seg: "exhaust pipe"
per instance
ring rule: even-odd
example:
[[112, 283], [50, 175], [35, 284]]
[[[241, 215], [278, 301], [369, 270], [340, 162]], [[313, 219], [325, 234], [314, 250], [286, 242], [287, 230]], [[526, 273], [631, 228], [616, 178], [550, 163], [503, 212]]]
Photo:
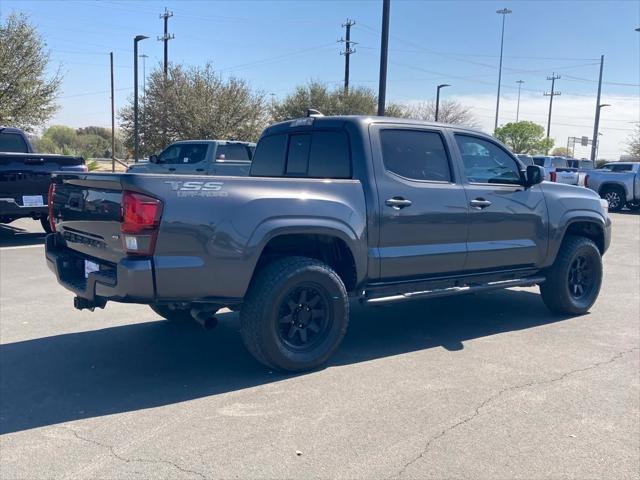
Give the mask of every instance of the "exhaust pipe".
[[217, 318], [214, 316], [217, 311], [221, 307], [214, 305], [206, 305], [199, 307], [195, 307], [190, 310], [191, 315], [197, 323], [198, 323], [206, 330], [210, 330], [216, 327], [218, 322]]

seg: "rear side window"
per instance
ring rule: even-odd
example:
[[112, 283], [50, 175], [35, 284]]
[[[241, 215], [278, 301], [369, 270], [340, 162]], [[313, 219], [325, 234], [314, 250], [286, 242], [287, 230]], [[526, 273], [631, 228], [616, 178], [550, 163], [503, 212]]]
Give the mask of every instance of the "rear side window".
[[0, 133], [0, 152], [23, 153], [28, 153], [28, 151], [26, 143], [21, 135], [13, 133]]
[[224, 145], [218, 145], [216, 152], [216, 161], [232, 161], [230, 160], [239, 161], [250, 161], [250, 156], [248, 148], [244, 145], [240, 144], [228, 144]]
[[380, 132], [383, 162], [387, 171], [408, 179], [423, 181], [443, 181], [448, 182], [452, 181], [450, 166], [442, 138], [439, 133], [433, 132], [410, 130], [401, 130], [385, 129]]
[[251, 175], [256, 176], [282, 176], [284, 171], [286, 150], [287, 146], [287, 134], [264, 136], [259, 142], [256, 148], [251, 169]]
[[318, 178], [351, 178], [351, 170], [349, 150], [349, 146], [346, 133], [342, 132], [328, 132], [319, 131], [313, 133], [309, 159], [308, 176]]

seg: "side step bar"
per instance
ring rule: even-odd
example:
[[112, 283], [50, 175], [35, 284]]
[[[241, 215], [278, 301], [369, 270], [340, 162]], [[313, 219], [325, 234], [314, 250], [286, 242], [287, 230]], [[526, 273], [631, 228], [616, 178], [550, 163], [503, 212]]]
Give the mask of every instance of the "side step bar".
[[389, 303], [393, 303], [419, 299], [442, 297], [467, 293], [471, 293], [515, 287], [533, 286], [544, 282], [546, 277], [535, 277], [489, 282], [489, 283], [446, 288], [403, 293], [389, 296], [367, 298], [366, 295], [362, 298], [362, 303], [366, 305], [379, 305]]

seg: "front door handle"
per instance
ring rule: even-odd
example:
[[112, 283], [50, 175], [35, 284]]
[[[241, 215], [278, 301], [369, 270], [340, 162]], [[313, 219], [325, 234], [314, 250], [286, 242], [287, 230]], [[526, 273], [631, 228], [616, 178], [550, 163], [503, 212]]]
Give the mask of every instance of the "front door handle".
[[195, 170], [198, 172], [204, 172], [204, 169], [202, 168], [200, 168]]
[[490, 206], [493, 203], [489, 201], [482, 198], [478, 198], [471, 201], [470, 204], [471, 207], [479, 209], [483, 209]]
[[412, 205], [412, 202], [410, 200], [402, 198], [403, 197], [392, 197], [394, 198], [387, 199], [385, 203], [386, 205], [398, 210]]

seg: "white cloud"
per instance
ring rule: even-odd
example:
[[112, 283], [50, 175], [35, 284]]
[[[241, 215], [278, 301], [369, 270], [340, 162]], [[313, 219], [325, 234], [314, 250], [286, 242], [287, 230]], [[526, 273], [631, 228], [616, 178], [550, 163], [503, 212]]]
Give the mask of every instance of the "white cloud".
[[[635, 127], [635, 123], [640, 121], [640, 96], [611, 96], [603, 95], [600, 103], [608, 103], [612, 106], [601, 108], [600, 130], [601, 134], [598, 158], [617, 160], [621, 154], [625, 154], [625, 140]], [[551, 125], [551, 136], [555, 141], [555, 146], [566, 146], [568, 136], [580, 137], [585, 136], [592, 137], [595, 112], [595, 97], [561, 95], [554, 98]], [[493, 132], [495, 117], [495, 96], [487, 95], [461, 95], [451, 97], [470, 108], [477, 119], [481, 129], [487, 132]], [[543, 126], [546, 131], [549, 102], [549, 97], [526, 95], [521, 95], [519, 120], [533, 121]], [[499, 124], [515, 121], [516, 115], [517, 95], [501, 96]], [[576, 157], [589, 157], [591, 147], [581, 147], [577, 145], [575, 151]]]

